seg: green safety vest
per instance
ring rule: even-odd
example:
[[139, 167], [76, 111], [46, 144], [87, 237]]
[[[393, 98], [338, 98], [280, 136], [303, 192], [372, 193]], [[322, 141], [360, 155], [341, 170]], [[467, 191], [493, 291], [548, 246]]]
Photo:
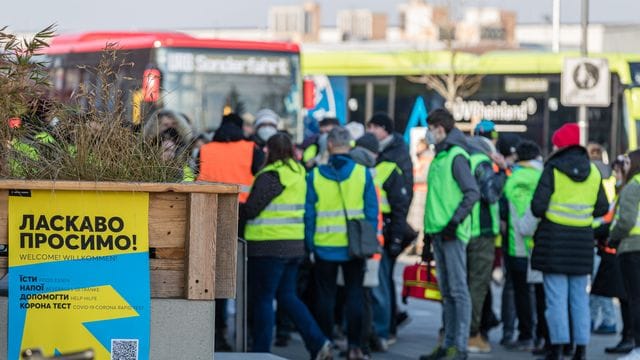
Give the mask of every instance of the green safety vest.
[[537, 185], [542, 174], [542, 171], [529, 167], [519, 167], [514, 170], [512, 174], [507, 180], [504, 191], [505, 196], [509, 203], [509, 215], [507, 224], [509, 243], [508, 241], [507, 255], [514, 257], [527, 257], [530, 251], [533, 247], [533, 237], [529, 236], [524, 237], [520, 235], [514, 226], [514, 220], [519, 219], [523, 216], [530, 207]]
[[318, 154], [318, 145], [314, 144], [310, 144], [303, 152], [302, 159], [305, 163], [311, 160], [317, 156]]
[[[315, 205], [316, 215], [316, 227], [314, 237], [314, 243], [316, 247], [348, 247], [348, 240], [346, 232], [346, 221], [344, 213], [345, 209], [349, 219], [364, 219], [364, 196], [366, 181], [366, 174], [367, 170], [363, 165], [356, 164], [349, 177], [339, 183], [323, 176], [320, 172], [318, 168], [314, 168], [313, 179], [313, 185], [318, 199]], [[342, 195], [343, 199], [341, 199], [340, 192]]]
[[387, 194], [383, 187], [384, 184], [389, 178], [394, 171], [397, 171], [400, 175], [402, 172], [394, 162], [384, 161], [375, 166], [375, 171], [374, 182], [379, 190], [379, 194], [380, 210], [383, 214], [387, 214], [391, 213], [391, 207], [388, 201]]
[[[463, 198], [463, 194], [458, 184], [453, 176], [453, 161], [457, 156], [462, 155], [469, 161], [469, 155], [465, 150], [458, 146], [454, 146], [446, 151], [442, 151], [438, 153], [431, 163], [428, 176], [428, 185], [424, 221], [424, 228], [426, 233], [431, 234], [440, 233], [446, 226], [452, 218]], [[457, 237], [465, 243], [468, 243], [471, 235], [471, 222], [470, 217], [466, 217], [457, 228]]]
[[545, 217], [552, 222], [561, 225], [577, 227], [591, 227], [593, 223], [593, 213], [599, 190], [601, 183], [601, 176], [599, 171], [595, 165], [591, 164], [591, 170], [587, 179], [582, 182], [577, 182], [557, 169], [554, 169], [554, 189]]
[[9, 157], [9, 166], [11, 174], [14, 176], [20, 177], [25, 175], [24, 167], [24, 160], [28, 159], [32, 161], [38, 161], [40, 157], [38, 150], [33, 146], [29, 144], [18, 139], [11, 139], [10, 145], [14, 152], [17, 156], [17, 158], [13, 157]]
[[303, 167], [292, 159], [287, 162], [278, 161], [263, 168], [255, 177], [257, 179], [260, 174], [270, 171], [278, 172], [279, 179], [284, 188], [281, 194], [274, 198], [268, 206], [254, 219], [248, 221], [245, 230], [245, 240], [250, 241], [289, 240], [304, 240], [304, 211], [307, 187], [305, 177], [306, 173]]
[[[482, 232], [480, 220], [480, 213], [481, 201], [479, 201], [472, 207], [471, 218], [471, 237], [474, 238], [481, 236]], [[499, 206], [498, 202], [489, 205], [489, 209], [491, 217], [491, 234], [494, 236], [498, 235], [500, 231]], [[479, 164], [486, 162], [492, 164], [491, 159], [486, 155], [482, 153], [470, 154], [470, 158], [471, 173], [475, 176], [475, 172]]]

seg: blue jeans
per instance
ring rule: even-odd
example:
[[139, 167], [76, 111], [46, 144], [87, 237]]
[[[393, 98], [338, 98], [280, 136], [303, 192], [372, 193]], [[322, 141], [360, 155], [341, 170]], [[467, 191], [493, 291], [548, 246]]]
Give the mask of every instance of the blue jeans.
[[589, 343], [590, 329], [589, 295], [587, 289], [589, 283], [589, 279], [588, 275], [573, 275], [544, 273], [544, 287], [546, 303], [546, 307], [545, 316], [547, 321], [551, 343], [554, 344], [567, 344], [571, 342], [571, 337], [569, 327], [569, 312], [571, 315], [571, 328], [574, 342], [578, 345], [586, 345]]
[[298, 268], [301, 260], [297, 258], [292, 259], [269, 257], [250, 257], [248, 263], [248, 284], [250, 288], [251, 304], [253, 309], [252, 332], [253, 341], [252, 352], [270, 352], [275, 321], [274, 299], [277, 299], [278, 307], [283, 309], [293, 322], [300, 333], [310, 354], [316, 354], [328, 339], [322, 332], [306, 306], [300, 300], [296, 294], [296, 280]]
[[389, 279], [391, 278], [390, 274], [391, 270], [390, 265], [390, 259], [386, 251], [383, 252], [379, 267], [379, 285], [371, 289], [373, 322], [375, 333], [379, 338], [388, 339], [390, 331], [391, 315], [392, 312], [391, 305], [390, 283]]
[[443, 302], [444, 341], [443, 348], [454, 346], [460, 351], [466, 353], [467, 349], [471, 318], [471, 301], [467, 281], [466, 246], [461, 240], [445, 240], [439, 235], [435, 235], [433, 239], [434, 254], [436, 262], [436, 269], [438, 282]]

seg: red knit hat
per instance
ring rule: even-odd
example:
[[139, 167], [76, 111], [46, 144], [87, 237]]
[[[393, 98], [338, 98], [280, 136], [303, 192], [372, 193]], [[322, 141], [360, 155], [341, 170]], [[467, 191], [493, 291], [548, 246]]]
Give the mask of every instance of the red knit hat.
[[562, 148], [580, 144], [580, 129], [576, 123], [567, 123], [554, 132], [552, 138], [552, 142], [555, 147]]

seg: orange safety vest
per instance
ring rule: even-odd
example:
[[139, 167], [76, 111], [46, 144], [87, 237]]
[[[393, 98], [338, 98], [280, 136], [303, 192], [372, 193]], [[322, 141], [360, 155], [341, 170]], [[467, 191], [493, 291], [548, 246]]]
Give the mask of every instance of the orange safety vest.
[[200, 150], [200, 172], [197, 180], [237, 184], [240, 184], [239, 202], [242, 203], [246, 202], [254, 177], [251, 170], [253, 159], [253, 154], [255, 146], [254, 142], [243, 140], [231, 142], [211, 142], [202, 146]]

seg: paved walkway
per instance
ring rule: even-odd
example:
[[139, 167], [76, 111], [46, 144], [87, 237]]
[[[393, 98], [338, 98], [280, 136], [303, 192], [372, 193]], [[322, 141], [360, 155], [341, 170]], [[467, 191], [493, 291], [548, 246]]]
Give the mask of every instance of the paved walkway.
[[[407, 308], [412, 320], [409, 324], [399, 330], [398, 341], [395, 345], [391, 346], [387, 353], [373, 353], [373, 359], [417, 359], [422, 354], [429, 352], [435, 345], [437, 341], [437, 332], [441, 323], [441, 308], [439, 304], [433, 302], [410, 299]], [[494, 330], [490, 335], [491, 344], [494, 350], [488, 354], [471, 354], [469, 359], [497, 359], [514, 360], [518, 359], [531, 360], [536, 358], [529, 353], [505, 351], [498, 343], [501, 337], [501, 330]], [[616, 356], [608, 356], [604, 354], [604, 348], [615, 344], [619, 340], [619, 336], [593, 336], [588, 350], [588, 359], [616, 359]], [[296, 335], [288, 347], [284, 348], [273, 347], [272, 351], [279, 356], [289, 359], [308, 359], [309, 355], [304, 348], [301, 339]], [[402, 265], [395, 271], [399, 284], [402, 272]], [[406, 257], [402, 259], [405, 264], [414, 262], [415, 258]], [[499, 308], [499, 294], [493, 294], [496, 298], [493, 303]]]

